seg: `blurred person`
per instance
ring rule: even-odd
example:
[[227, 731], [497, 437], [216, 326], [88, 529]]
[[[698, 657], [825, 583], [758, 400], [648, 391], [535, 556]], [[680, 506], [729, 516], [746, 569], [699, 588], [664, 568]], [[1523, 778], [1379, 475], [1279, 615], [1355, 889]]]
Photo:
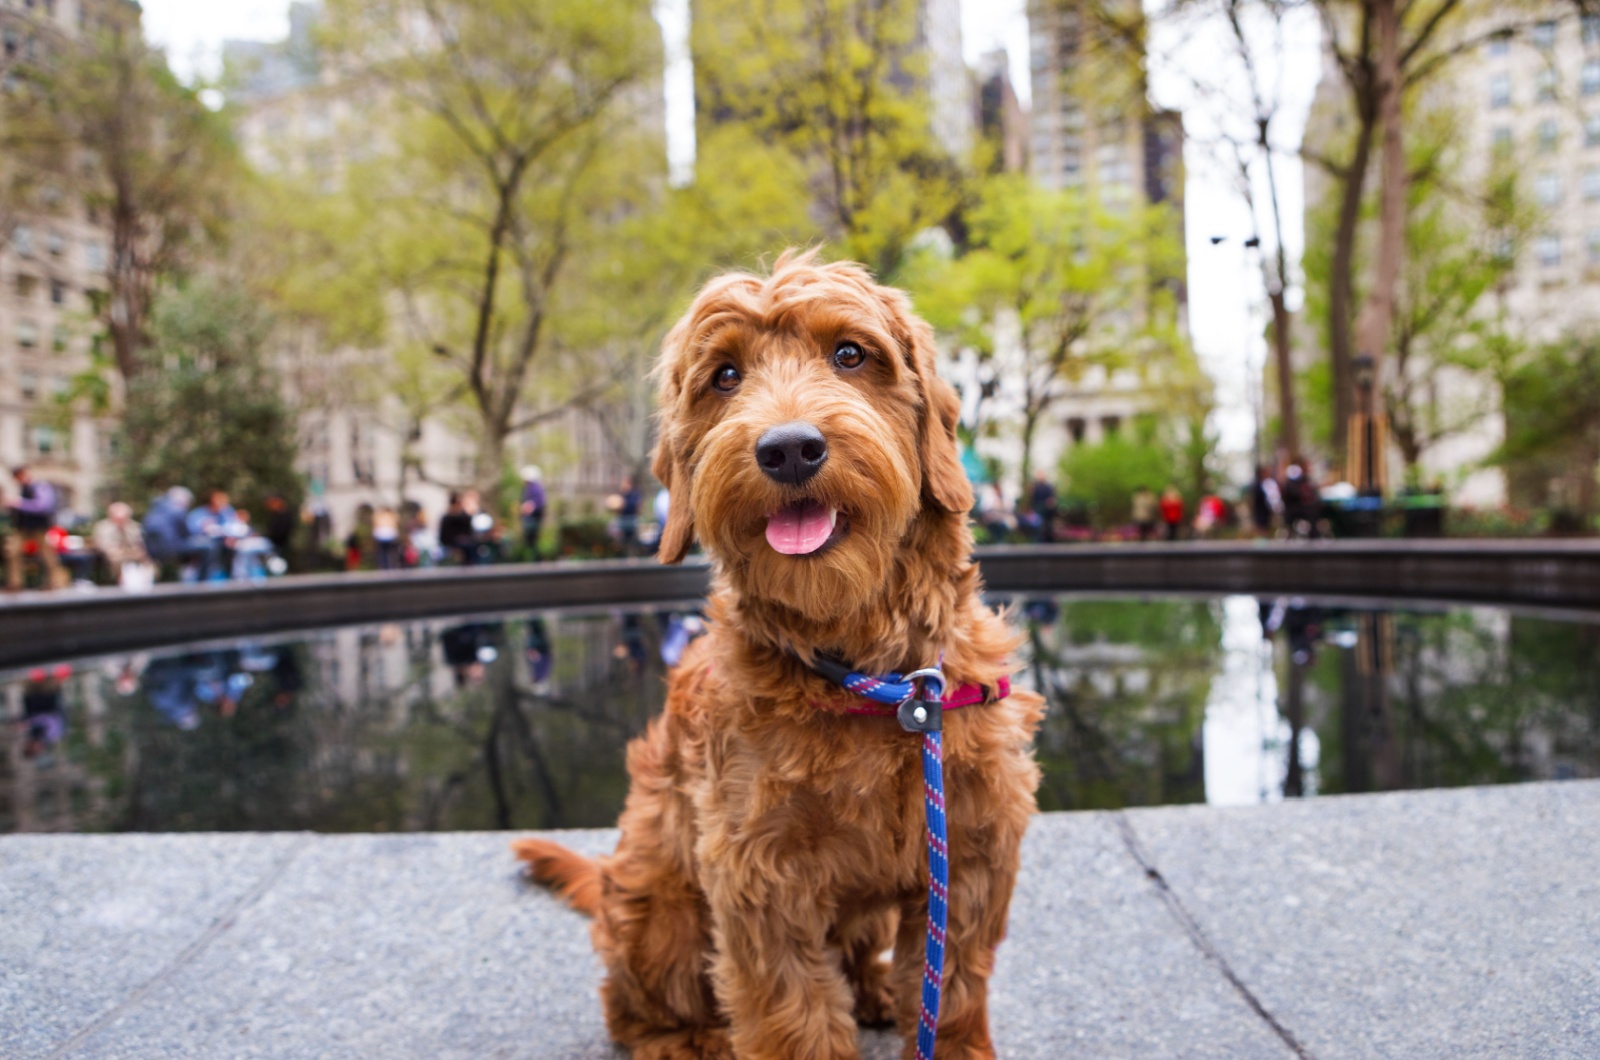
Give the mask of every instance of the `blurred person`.
[[617, 496], [618, 500], [616, 507], [618, 536], [624, 555], [631, 556], [636, 554], [638, 543], [639, 515], [642, 507], [642, 497], [632, 474], [623, 475]]
[[1179, 538], [1185, 511], [1185, 507], [1182, 495], [1175, 485], [1169, 484], [1162, 493], [1159, 503], [1159, 510], [1165, 529], [1166, 540], [1175, 542]]
[[656, 494], [653, 500], [652, 510], [655, 523], [655, 528], [650, 547], [651, 552], [658, 551], [661, 535], [666, 525], [671, 508], [671, 499], [669, 490], [663, 486]]
[[233, 549], [237, 539], [229, 534], [237, 525], [237, 514], [230, 504], [227, 491], [212, 488], [204, 505], [189, 512], [185, 520], [192, 542], [208, 544], [202, 580], [226, 580], [230, 572]]
[[1252, 526], [1255, 536], [1268, 537], [1272, 535], [1275, 519], [1282, 514], [1284, 507], [1282, 493], [1277, 481], [1265, 465], [1258, 464], [1255, 469], [1254, 477], [1250, 490], [1249, 503]]
[[540, 541], [547, 505], [547, 494], [542, 482], [542, 471], [538, 466], [530, 465], [522, 468], [521, 475], [523, 486], [519, 507], [519, 512], [523, 542], [535, 562], [541, 560]]
[[418, 506], [410, 522], [408, 534], [409, 555], [407, 560], [411, 566], [428, 567], [436, 566], [440, 559], [440, 547], [438, 537], [430, 527], [425, 510]]
[[265, 515], [262, 531], [263, 535], [271, 544], [275, 553], [286, 560], [291, 559], [291, 546], [297, 522], [296, 514], [289, 506], [286, 499], [280, 494], [272, 493], [265, 500]]
[[1320, 537], [1320, 494], [1303, 460], [1295, 459], [1285, 470], [1283, 484], [1281, 488], [1284, 508], [1284, 519], [1291, 536], [1314, 538]]
[[146, 550], [157, 563], [170, 563], [176, 566], [181, 580], [192, 581], [198, 577], [199, 567], [210, 550], [209, 540], [189, 534], [187, 519], [193, 501], [193, 494], [185, 487], [173, 486], [153, 502], [144, 519], [143, 526]]
[[109, 580], [114, 584], [123, 584], [124, 568], [129, 565], [144, 566], [150, 564], [150, 556], [146, 548], [142, 528], [132, 519], [132, 507], [124, 502], [118, 501], [108, 505], [106, 517], [95, 524], [91, 537], [93, 547], [103, 559]]
[[1135, 491], [1132, 497], [1132, 517], [1138, 532], [1140, 542], [1148, 541], [1154, 536], [1158, 517], [1158, 500], [1153, 490], [1147, 484], [1141, 484]]
[[389, 507], [381, 507], [374, 513], [372, 521], [372, 532], [376, 568], [381, 571], [389, 571], [402, 569], [399, 517], [397, 513]]
[[34, 478], [27, 466], [17, 466], [11, 471], [18, 488], [18, 495], [9, 505], [11, 529], [4, 542], [4, 555], [6, 571], [6, 588], [13, 592], [20, 591], [23, 585], [24, 565], [29, 554], [36, 556], [41, 569], [45, 588], [56, 589], [66, 586], [69, 575], [61, 563], [58, 550], [50, 536], [58, 506], [57, 492], [51, 484]]
[[978, 490], [978, 507], [979, 521], [991, 544], [1005, 544], [1009, 539], [1013, 524], [1013, 519], [1005, 502], [1004, 491], [999, 481], [994, 480]]
[[1033, 527], [1038, 543], [1051, 543], [1054, 539], [1054, 521], [1058, 505], [1058, 497], [1056, 488], [1044, 470], [1035, 471], [1034, 481], [1029, 494], [1029, 507], [1033, 517]]
[[264, 579], [269, 573], [282, 573], [286, 568], [278, 556], [270, 539], [256, 532], [251, 524], [250, 511], [243, 509], [237, 509], [234, 521], [228, 527], [230, 538], [234, 541], [231, 575], [236, 580]]
[[478, 531], [476, 527], [476, 517], [479, 513], [478, 495], [474, 489], [451, 493], [449, 497], [449, 507], [440, 520], [438, 531], [438, 543], [447, 559], [462, 565], [473, 565], [478, 559]]
[[355, 524], [345, 541], [345, 569], [351, 571], [371, 568], [375, 566], [375, 555], [373, 531], [375, 510], [371, 504], [362, 503], [356, 510]]
[[1196, 536], [1203, 538], [1209, 536], [1213, 531], [1227, 525], [1227, 504], [1216, 494], [1206, 494], [1198, 504], [1193, 526]]
[[72, 672], [65, 666], [58, 666], [48, 672], [41, 668], [29, 671], [22, 693], [23, 716], [20, 722], [24, 731], [23, 756], [30, 760], [43, 758], [64, 739], [67, 723], [64, 684]]

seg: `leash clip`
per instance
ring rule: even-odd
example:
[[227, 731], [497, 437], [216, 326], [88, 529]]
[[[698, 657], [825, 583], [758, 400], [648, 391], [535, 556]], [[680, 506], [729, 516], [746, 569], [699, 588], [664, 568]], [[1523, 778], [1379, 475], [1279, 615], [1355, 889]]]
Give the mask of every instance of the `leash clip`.
[[[945, 685], [945, 677], [939, 668], [924, 668], [905, 675], [904, 680], [915, 683], [919, 692], [904, 701], [897, 708], [896, 716], [903, 729], [915, 733], [942, 732], [942, 698]], [[929, 683], [934, 686], [930, 699], [929, 692]]]

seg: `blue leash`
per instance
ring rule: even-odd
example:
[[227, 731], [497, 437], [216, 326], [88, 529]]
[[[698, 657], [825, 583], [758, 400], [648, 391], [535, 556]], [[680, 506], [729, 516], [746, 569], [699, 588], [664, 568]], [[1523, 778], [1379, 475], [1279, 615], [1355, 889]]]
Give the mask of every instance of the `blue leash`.
[[880, 679], [852, 671], [835, 661], [818, 656], [812, 668], [857, 695], [895, 708], [897, 718], [907, 731], [921, 734], [929, 879], [927, 927], [921, 1003], [916, 1040], [916, 1060], [933, 1060], [940, 1008], [948, 913], [949, 868], [946, 812], [942, 760], [942, 698], [947, 682], [938, 668], [920, 669], [904, 676], [896, 673]]

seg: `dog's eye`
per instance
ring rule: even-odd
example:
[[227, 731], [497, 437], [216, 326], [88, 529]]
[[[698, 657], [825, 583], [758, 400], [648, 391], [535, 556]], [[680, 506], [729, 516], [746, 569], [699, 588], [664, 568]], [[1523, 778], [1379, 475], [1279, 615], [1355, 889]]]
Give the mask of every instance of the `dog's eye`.
[[712, 383], [714, 389], [726, 393], [731, 392], [736, 389], [742, 379], [737, 369], [730, 365], [724, 365], [716, 371]]
[[851, 342], [844, 342], [838, 346], [833, 356], [833, 361], [837, 367], [848, 370], [858, 368], [866, 361], [866, 355], [860, 346]]

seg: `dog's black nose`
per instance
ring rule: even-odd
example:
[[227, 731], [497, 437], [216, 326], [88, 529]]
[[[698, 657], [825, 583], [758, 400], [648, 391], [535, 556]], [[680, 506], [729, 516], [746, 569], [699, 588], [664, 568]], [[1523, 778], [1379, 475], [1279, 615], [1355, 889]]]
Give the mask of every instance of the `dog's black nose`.
[[764, 473], [775, 481], [791, 485], [799, 485], [814, 476], [826, 461], [828, 453], [826, 440], [820, 431], [809, 423], [796, 421], [775, 426], [764, 433], [757, 442], [756, 458]]

